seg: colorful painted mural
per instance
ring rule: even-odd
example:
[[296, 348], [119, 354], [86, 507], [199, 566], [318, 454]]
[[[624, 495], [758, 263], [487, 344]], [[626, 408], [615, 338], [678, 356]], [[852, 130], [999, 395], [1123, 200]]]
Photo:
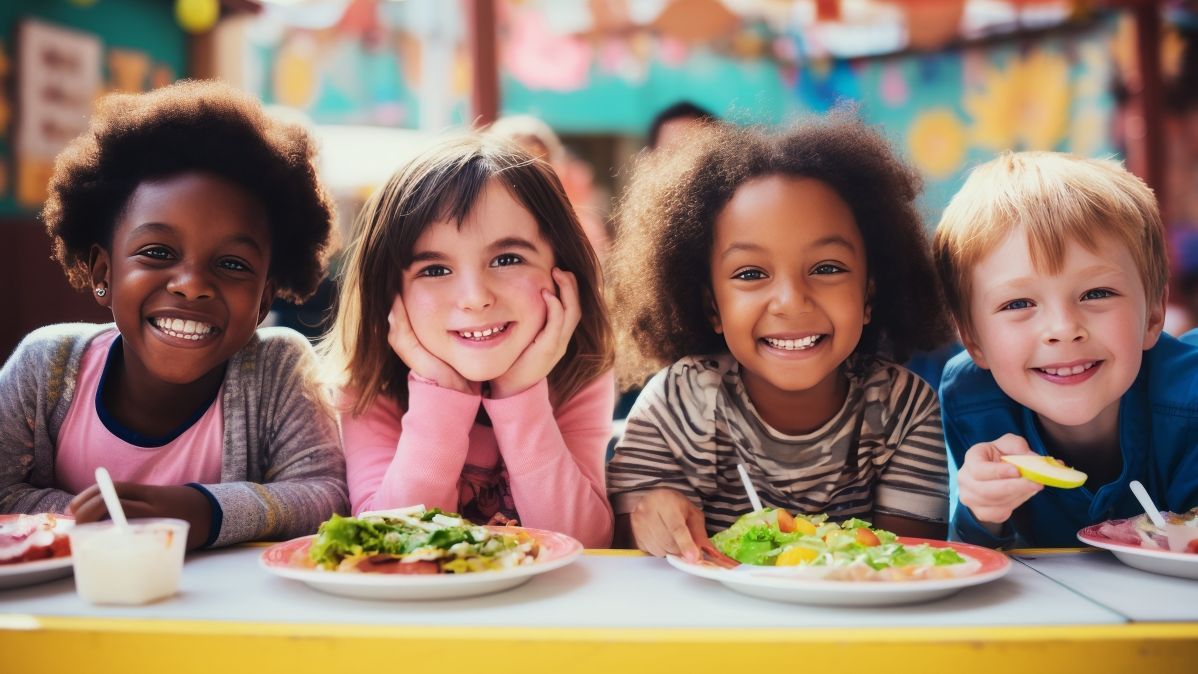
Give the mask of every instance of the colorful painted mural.
[[[1098, 15], [1079, 18], [1072, 2], [985, 3], [991, 14], [978, 14], [978, 3], [948, 2], [951, 12], [933, 12], [919, 3], [720, 2], [716, 0], [569, 2], [542, 0], [500, 0], [498, 20], [501, 113], [536, 115], [562, 133], [641, 136], [655, 112], [681, 99], [690, 100], [736, 122], [775, 125], [851, 102], [868, 122], [881, 126], [927, 178], [926, 204], [932, 216], [956, 189], [969, 166], [1007, 148], [1068, 150], [1088, 155], [1113, 154], [1110, 45], [1115, 30], [1112, 17]], [[469, 56], [465, 48], [465, 17], [458, 3], [382, 3], [375, 0], [344, 0], [268, 10], [250, 31], [252, 87], [266, 100], [302, 109], [318, 124], [360, 123], [437, 130], [468, 122]], [[1024, 14], [999, 12], [1006, 5], [1019, 5]], [[961, 40], [991, 35], [985, 42]]]

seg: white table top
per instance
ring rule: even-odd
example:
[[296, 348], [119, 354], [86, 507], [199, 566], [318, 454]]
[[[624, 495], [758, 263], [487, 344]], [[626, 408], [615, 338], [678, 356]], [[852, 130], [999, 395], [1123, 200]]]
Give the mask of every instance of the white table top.
[[416, 602], [356, 600], [323, 594], [300, 583], [275, 577], [259, 568], [256, 561], [264, 548], [242, 547], [190, 555], [184, 569], [181, 594], [164, 602], [140, 607], [93, 607], [76, 596], [71, 578], [0, 592], [0, 614], [290, 623], [425, 626], [711, 628], [732, 628], [1071, 625], [1105, 625], [1126, 623], [1124, 615], [1091, 600], [1017, 561], [1005, 578], [930, 603], [886, 608], [827, 608], [778, 603], [740, 595], [714, 582], [692, 577], [669, 567], [664, 560], [633, 556], [585, 555], [569, 566], [532, 579], [528, 584], [504, 592], [466, 599]]
[[1060, 584], [1137, 622], [1158, 621], [1198, 621], [1198, 581], [1156, 574], [1130, 567], [1120, 562], [1109, 552], [1084, 551], [1070, 554], [1056, 552], [1039, 556], [1019, 555], [1016, 559]]

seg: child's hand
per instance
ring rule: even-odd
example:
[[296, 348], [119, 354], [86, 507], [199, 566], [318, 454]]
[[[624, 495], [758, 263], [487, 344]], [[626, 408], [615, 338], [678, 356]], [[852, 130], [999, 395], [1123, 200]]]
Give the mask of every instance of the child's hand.
[[[159, 486], [117, 481], [114, 485], [126, 518], [170, 517], [185, 520], [190, 524], [186, 549], [195, 549], [206, 541], [210, 533], [212, 510], [207, 498], [197, 489], [186, 486]], [[92, 485], [76, 496], [68, 506], [77, 523], [98, 521], [109, 515], [97, 485]]]
[[388, 319], [389, 326], [388, 343], [396, 354], [410, 369], [418, 377], [432, 381], [438, 386], [470, 394], [477, 394], [481, 385], [467, 380], [448, 364], [432, 355], [421, 343], [412, 328], [400, 295], [396, 294]]
[[1008, 520], [1015, 509], [1043, 489], [1043, 485], [1022, 478], [1016, 467], [1001, 460], [1001, 456], [1033, 453], [1022, 437], [1011, 434], [1006, 434], [992, 442], [978, 443], [968, 450], [958, 475], [959, 497], [962, 504], [968, 507], [979, 522], [991, 524], [1000, 524]]
[[551, 274], [559, 289], [558, 295], [547, 289], [541, 291], [547, 306], [545, 325], [508, 371], [491, 382], [491, 398], [504, 398], [523, 392], [548, 375], [565, 354], [567, 347], [580, 320], [581, 314], [577, 281], [572, 273], [554, 267]]
[[706, 534], [704, 514], [678, 491], [663, 488], [649, 491], [640, 500], [630, 517], [633, 540], [639, 549], [653, 556], [677, 555], [692, 563], [700, 562], [705, 552], [718, 559], [724, 557], [711, 542]]

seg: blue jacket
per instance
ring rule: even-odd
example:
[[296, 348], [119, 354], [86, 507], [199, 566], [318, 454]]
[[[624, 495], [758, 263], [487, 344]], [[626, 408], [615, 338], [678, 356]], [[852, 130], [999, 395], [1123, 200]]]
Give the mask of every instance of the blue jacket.
[[[1017, 509], [998, 538], [985, 530], [962, 504], [957, 506], [953, 532], [962, 540], [991, 547], [1027, 546], [1042, 547], [1079, 547], [1076, 534], [1081, 528], [1112, 518], [1129, 517], [1143, 512], [1127, 484], [1138, 478], [1161, 509], [1180, 513], [1198, 505], [1198, 329], [1177, 339], [1163, 333], [1155, 347], [1145, 352], [1139, 375], [1120, 401], [1118, 426], [1123, 465], [1117, 480], [1093, 490], [1092, 484], [1074, 489], [1045, 488]], [[989, 371], [979, 368], [966, 353], [961, 353], [947, 364], [939, 391], [947, 446], [959, 468], [968, 449], [976, 443], [993, 440], [1008, 432], [1024, 437], [1035, 453], [1052, 455], [1051, 447], [1046, 447], [1034, 413], [1003, 394]]]

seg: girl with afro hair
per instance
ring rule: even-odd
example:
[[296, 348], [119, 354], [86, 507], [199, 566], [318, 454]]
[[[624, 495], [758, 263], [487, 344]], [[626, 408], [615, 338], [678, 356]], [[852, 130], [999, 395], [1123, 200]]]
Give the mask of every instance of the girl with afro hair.
[[607, 474], [616, 517], [617, 536], [651, 554], [719, 557], [708, 538], [751, 509], [736, 467], [743, 463], [766, 506], [841, 520], [857, 516], [904, 535], [944, 538], [948, 513], [948, 473], [936, 391], [898, 363], [916, 349], [932, 348], [947, 337], [948, 326], [921, 222], [913, 203], [920, 185], [917, 176], [896, 158], [881, 137], [845, 112], [778, 133], [719, 125], [677, 153], [643, 159], [622, 206], [619, 237], [609, 273], [615, 281], [613, 307], [623, 384], [634, 387], [659, 368], [635, 403]]
[[128, 517], [174, 517], [190, 522], [188, 548], [225, 545], [252, 539], [292, 537], [314, 532], [323, 519], [347, 509], [347, 493], [336, 423], [316, 391], [314, 351], [299, 334], [280, 328], [257, 329], [276, 296], [300, 302], [314, 291], [323, 275], [332, 241], [332, 203], [316, 177], [313, 142], [301, 128], [272, 120], [254, 99], [219, 83], [190, 82], [139, 95], [110, 95], [101, 101], [87, 130], [58, 156], [43, 214], [54, 252], [72, 284], [112, 311], [114, 324], [55, 324], [30, 333], [0, 371], [0, 513], [70, 512], [79, 523], [103, 519], [107, 512], [93, 479], [96, 467], [107, 467]]

